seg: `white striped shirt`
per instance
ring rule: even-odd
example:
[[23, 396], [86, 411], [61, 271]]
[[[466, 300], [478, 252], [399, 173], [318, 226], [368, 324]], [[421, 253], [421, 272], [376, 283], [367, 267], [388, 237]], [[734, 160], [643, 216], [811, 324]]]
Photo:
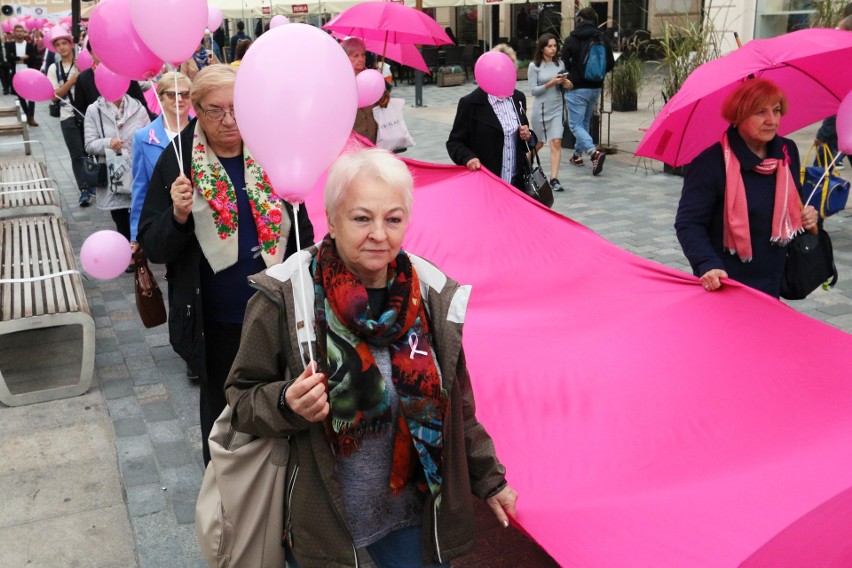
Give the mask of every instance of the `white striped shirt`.
[[503, 130], [504, 135], [503, 156], [501, 171], [501, 178], [506, 182], [511, 183], [516, 170], [516, 146], [519, 128], [519, 121], [512, 97], [499, 98], [489, 94], [488, 100], [495, 112]]

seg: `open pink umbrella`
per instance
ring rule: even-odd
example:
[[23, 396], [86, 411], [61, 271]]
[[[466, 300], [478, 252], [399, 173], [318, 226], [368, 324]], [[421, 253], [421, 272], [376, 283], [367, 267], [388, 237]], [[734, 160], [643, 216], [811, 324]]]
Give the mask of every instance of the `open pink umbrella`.
[[681, 88], [662, 109], [637, 147], [636, 155], [654, 158], [674, 166], [688, 163], [703, 150], [719, 140], [727, 125], [720, 115], [722, 102], [739, 83], [751, 77], [761, 77], [773, 81], [782, 89], [788, 100], [788, 114], [781, 119], [780, 135], [792, 132], [835, 114], [841, 101], [852, 89], [852, 73], [843, 71], [852, 57], [852, 34], [844, 30], [814, 28], [793, 32], [775, 38], [751, 41], [735, 51], [698, 67], [687, 79]]
[[384, 42], [388, 44], [412, 44], [439, 45], [453, 43], [437, 22], [429, 16], [413, 8], [394, 2], [365, 2], [351, 7], [330, 20], [323, 28], [343, 35]]

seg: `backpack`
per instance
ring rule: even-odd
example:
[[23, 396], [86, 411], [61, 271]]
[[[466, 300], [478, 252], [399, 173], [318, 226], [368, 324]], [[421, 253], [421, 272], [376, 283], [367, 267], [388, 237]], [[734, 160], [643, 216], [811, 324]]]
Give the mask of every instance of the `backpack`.
[[605, 45], [600, 34], [590, 38], [584, 50], [583, 63], [583, 76], [585, 80], [597, 82], [603, 81], [606, 73], [607, 61], [607, 53]]

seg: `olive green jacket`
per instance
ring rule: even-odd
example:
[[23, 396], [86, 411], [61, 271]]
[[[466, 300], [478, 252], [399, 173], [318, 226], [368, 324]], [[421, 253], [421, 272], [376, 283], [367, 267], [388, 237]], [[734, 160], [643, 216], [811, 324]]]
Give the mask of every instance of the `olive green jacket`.
[[[308, 267], [317, 250], [314, 246], [251, 278], [249, 283], [260, 291], [248, 303], [241, 344], [225, 386], [226, 396], [234, 414], [233, 425], [238, 430], [258, 436], [275, 437], [290, 436], [290, 460], [288, 465], [285, 510], [285, 535], [295, 557], [304, 568], [333, 568], [361, 566], [346, 519], [342, 489], [336, 473], [336, 457], [326, 438], [322, 423], [310, 423], [290, 410], [279, 410], [278, 403], [285, 386], [303, 371], [309, 358], [307, 344], [315, 341], [313, 325], [313, 283]], [[505, 487], [505, 468], [498, 462], [491, 438], [475, 417], [475, 404], [462, 346], [462, 326], [471, 289], [450, 279], [429, 262], [409, 254], [419, 278], [444, 388], [451, 397], [443, 426], [444, 451], [442, 491], [437, 498], [428, 496], [422, 512], [424, 563], [443, 563], [467, 553], [473, 547], [475, 522], [471, 494], [483, 499]], [[299, 280], [299, 262], [306, 296], [303, 305]], [[309, 311], [304, 318], [303, 306]]]

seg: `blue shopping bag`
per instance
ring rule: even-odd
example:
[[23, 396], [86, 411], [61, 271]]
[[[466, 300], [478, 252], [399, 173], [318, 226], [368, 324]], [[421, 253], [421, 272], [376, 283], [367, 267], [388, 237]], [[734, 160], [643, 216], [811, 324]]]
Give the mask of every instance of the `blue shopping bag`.
[[[818, 150], [815, 144], [808, 151], [802, 164], [808, 164], [811, 151], [817, 150], [815, 164], [811, 166], [803, 166], [800, 173], [800, 179], [802, 186], [801, 197], [803, 203], [812, 205], [818, 210], [821, 220], [845, 209], [850, 189], [850, 182], [838, 176], [834, 164], [833, 157], [827, 145], [823, 144]], [[828, 174], [824, 175], [828, 166], [831, 166]], [[817, 182], [821, 186], [814, 191]]]

